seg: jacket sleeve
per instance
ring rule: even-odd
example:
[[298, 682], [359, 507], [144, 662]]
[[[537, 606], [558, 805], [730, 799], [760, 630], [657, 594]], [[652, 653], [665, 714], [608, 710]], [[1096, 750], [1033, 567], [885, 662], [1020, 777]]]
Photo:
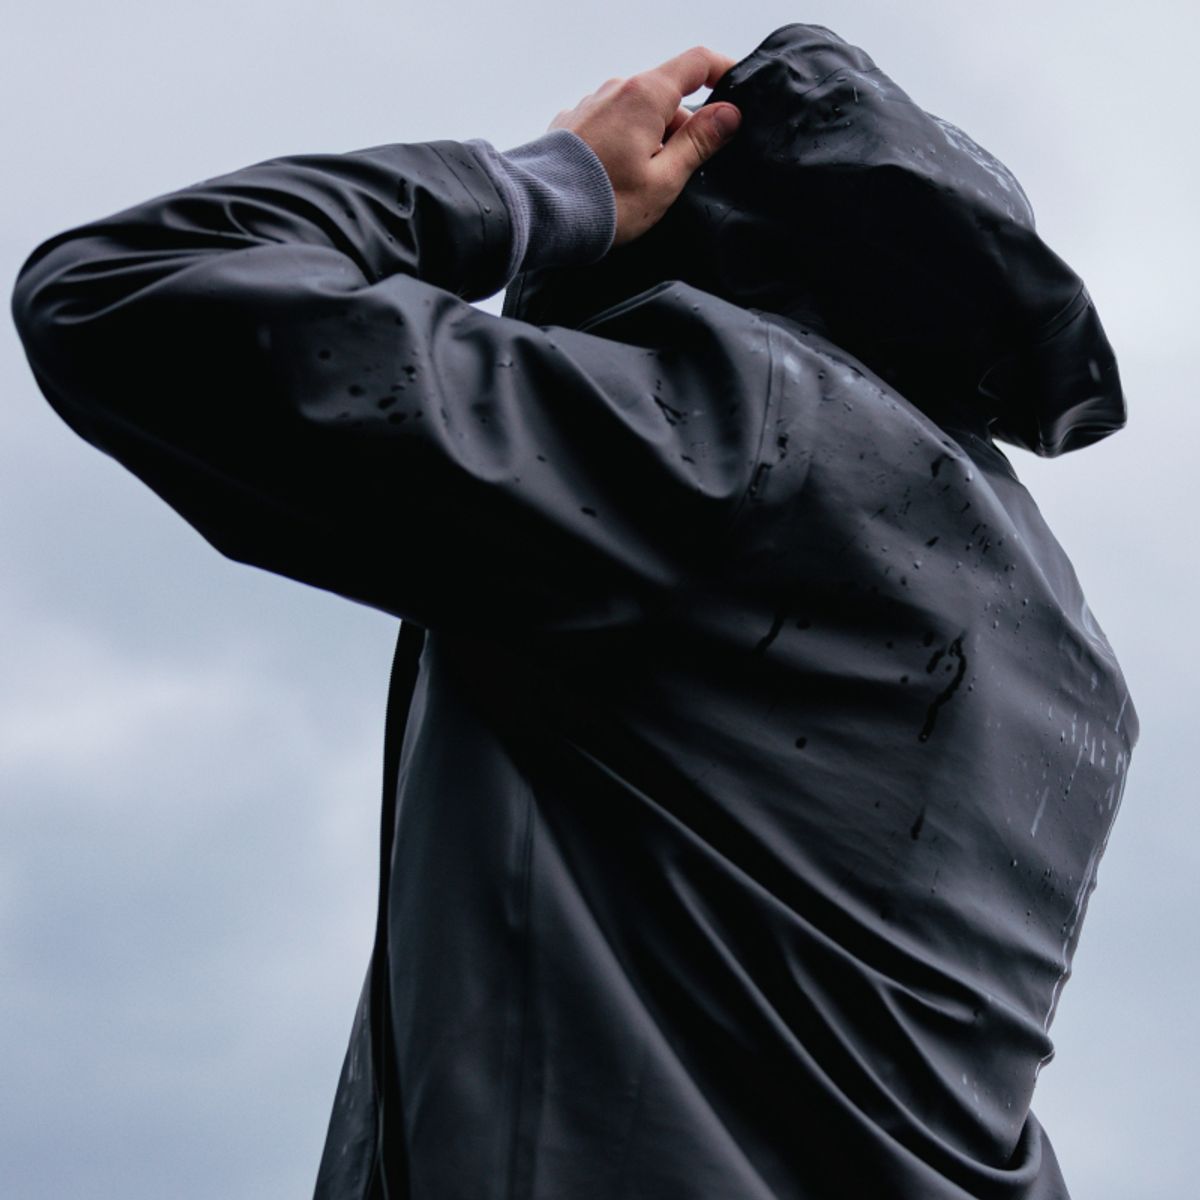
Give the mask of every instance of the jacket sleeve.
[[477, 140], [384, 145], [348, 153], [276, 158], [184, 188], [51, 238], [36, 249], [21, 269], [13, 296], [13, 314], [38, 385], [73, 430], [132, 470], [224, 554], [436, 628], [497, 617], [540, 628], [620, 621], [639, 612], [655, 590], [676, 585], [731, 517], [750, 479], [762, 406], [723, 404], [736, 384], [736, 356], [715, 345], [699, 356], [658, 354], [642, 345], [493, 315], [469, 303], [501, 288], [518, 261], [513, 238], [537, 243], [537, 229], [521, 231], [511, 187], [497, 182], [495, 150]]

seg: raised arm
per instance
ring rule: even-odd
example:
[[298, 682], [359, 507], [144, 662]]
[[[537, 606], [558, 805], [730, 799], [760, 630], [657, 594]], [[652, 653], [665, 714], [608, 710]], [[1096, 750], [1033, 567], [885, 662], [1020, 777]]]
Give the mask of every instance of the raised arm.
[[[664, 424], [646, 377], [652, 371], [675, 390], [689, 387], [693, 367], [651, 368], [642, 347], [494, 316], [468, 303], [500, 289], [517, 269], [595, 260], [654, 209], [668, 165], [683, 187], [684, 146], [646, 177], [640, 204], [629, 156], [615, 186], [602, 155], [614, 156], [594, 118], [581, 133], [562, 125], [502, 156], [483, 140], [384, 145], [347, 153], [275, 158], [156, 198], [47, 240], [25, 262], [14, 289], [13, 314], [37, 380], [50, 403], [77, 432], [134, 471], [224, 554], [432, 625], [477, 619], [480, 604], [536, 622], [565, 619], [657, 580], [735, 502], [749, 464], [698, 446], [704, 426]], [[651, 87], [617, 88], [653, 132]]]

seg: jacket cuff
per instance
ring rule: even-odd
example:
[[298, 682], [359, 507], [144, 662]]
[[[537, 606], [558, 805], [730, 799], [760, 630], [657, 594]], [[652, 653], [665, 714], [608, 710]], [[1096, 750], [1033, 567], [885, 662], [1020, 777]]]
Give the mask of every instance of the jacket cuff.
[[572, 131], [558, 127], [530, 141], [501, 153], [486, 139], [476, 138], [462, 143], [474, 151], [507, 204], [512, 218], [513, 238], [503, 283], [507, 284], [517, 273], [545, 267], [588, 264], [602, 258], [611, 247], [616, 231], [616, 202], [612, 185], [600, 159], [583, 139]]

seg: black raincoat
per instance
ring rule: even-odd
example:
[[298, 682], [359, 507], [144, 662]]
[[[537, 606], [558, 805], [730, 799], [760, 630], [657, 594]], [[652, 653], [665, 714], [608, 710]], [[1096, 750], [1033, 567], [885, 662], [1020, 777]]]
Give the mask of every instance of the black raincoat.
[[414, 1200], [1060, 1200], [1068, 1194], [1030, 1100], [1138, 729], [1122, 675], [1065, 556], [995, 440], [1054, 455], [1104, 437], [1125, 421], [1117, 367], [1084, 284], [1037, 236], [1028, 200], [1007, 169], [955, 127], [919, 109], [863, 52], [816, 25], [776, 30], [723, 78], [708, 99], [736, 102], [743, 125], [651, 231], [587, 267], [546, 269], [514, 279], [500, 318], [469, 303], [497, 291], [511, 233], [504, 201], [463, 142], [441, 141], [275, 159], [156, 199], [46, 241], [21, 270], [13, 310], [41, 389], [71, 427], [133, 470], [226, 555], [339, 593], [402, 617], [388, 719], [378, 936], [337, 1095], [317, 1188], [321, 1200], [413, 1196]]

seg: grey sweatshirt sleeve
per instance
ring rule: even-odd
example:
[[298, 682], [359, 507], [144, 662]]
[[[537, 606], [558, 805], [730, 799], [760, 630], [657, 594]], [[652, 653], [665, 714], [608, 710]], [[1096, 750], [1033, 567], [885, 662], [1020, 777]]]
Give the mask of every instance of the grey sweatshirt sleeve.
[[613, 188], [603, 165], [589, 144], [571, 130], [558, 128], [504, 152], [497, 151], [489, 141], [477, 137], [462, 143], [473, 150], [508, 205], [512, 218], [513, 236], [504, 282], [508, 283], [516, 273], [548, 266], [581, 265], [599, 260], [610, 249], [616, 232], [616, 204]]

